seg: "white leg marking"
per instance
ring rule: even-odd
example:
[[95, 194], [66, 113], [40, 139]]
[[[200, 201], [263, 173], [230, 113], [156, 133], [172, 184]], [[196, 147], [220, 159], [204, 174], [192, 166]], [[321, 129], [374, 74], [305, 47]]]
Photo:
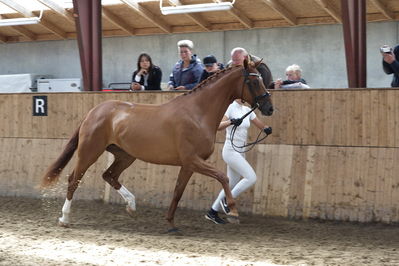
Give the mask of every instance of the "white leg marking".
[[136, 207], [135, 196], [128, 190], [122, 185], [120, 189], [116, 191], [118, 191], [118, 192], [122, 197], [130, 208], [134, 211], [136, 210]]
[[66, 199], [62, 209], [62, 217], [59, 218], [59, 222], [65, 225], [68, 225], [69, 223], [69, 215], [71, 207], [71, 204], [72, 200], [70, 200]]

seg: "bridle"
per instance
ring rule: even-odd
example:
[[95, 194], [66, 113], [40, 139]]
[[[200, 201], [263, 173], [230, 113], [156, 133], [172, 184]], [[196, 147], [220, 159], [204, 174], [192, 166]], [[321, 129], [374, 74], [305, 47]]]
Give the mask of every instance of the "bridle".
[[[267, 90], [264, 94], [256, 96], [255, 91], [259, 89], [259, 78], [261, 78], [261, 75], [257, 73], [253, 73], [249, 72], [245, 69], [243, 70], [244, 78], [244, 83], [243, 81], [241, 100], [243, 99], [244, 89], [245, 85], [247, 85], [251, 94], [253, 98], [253, 104], [251, 105], [252, 109], [239, 119], [243, 119], [242, 120], [246, 117], [257, 108], [260, 108], [268, 101], [264, 100], [262, 104], [258, 103], [264, 99], [267, 99], [271, 97], [271, 95]], [[238, 146], [233, 143], [233, 139], [237, 126], [233, 125], [233, 127], [230, 136], [230, 141], [232, 146], [235, 151], [240, 153], [244, 153], [250, 150], [258, 143], [264, 140], [269, 135], [266, 135], [260, 138], [262, 131], [259, 132], [257, 139], [253, 142], [248, 143], [241, 146]], [[257, 77], [257, 79], [252, 80], [258, 82], [255, 86], [249, 77]], [[237, 150], [239, 149], [248, 147], [251, 146], [250, 148], [243, 151]], [[253, 87], [256, 86], [256, 88]]]
[[[256, 95], [255, 91], [259, 89], [260, 88], [259, 83], [259, 78], [261, 78], [261, 76], [259, 73], [255, 73], [249, 72], [245, 69], [243, 69], [244, 80], [242, 88], [241, 100], [243, 97], [245, 85], [247, 85], [251, 94], [253, 98], [253, 104], [250, 106], [253, 108], [252, 111], [263, 106], [267, 101], [263, 101], [263, 105], [258, 103], [263, 100], [271, 97], [271, 95], [267, 90], [264, 94], [260, 95]], [[258, 84], [254, 85], [251, 81], [250, 77], [257, 77], [257, 79], [253, 79], [252, 81], [256, 82]], [[253, 87], [256, 86], [256, 88]]]

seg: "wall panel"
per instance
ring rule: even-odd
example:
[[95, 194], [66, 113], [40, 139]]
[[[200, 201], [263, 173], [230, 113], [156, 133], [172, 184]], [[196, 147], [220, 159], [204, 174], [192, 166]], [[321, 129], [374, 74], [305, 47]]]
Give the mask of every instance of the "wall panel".
[[[398, 137], [399, 91], [391, 89], [274, 91], [273, 99], [278, 111], [271, 117], [259, 117], [273, 127], [274, 134], [246, 154], [258, 177], [257, 184], [238, 199], [239, 212], [299, 218], [315, 218], [367, 222], [372, 221], [388, 223], [399, 221], [399, 161]], [[65, 197], [67, 176], [72, 170], [74, 158], [65, 169], [58, 185], [50, 190], [40, 191], [38, 187], [42, 175], [47, 167], [60, 153], [67, 140], [87, 112], [95, 105], [109, 99], [116, 99], [136, 102], [161, 104], [179, 95], [172, 92], [144, 93], [60, 93], [48, 94], [49, 112], [48, 117], [32, 117], [32, 94], [0, 94], [0, 147], [2, 151], [0, 161], [0, 195], [38, 197]], [[170, 166], [155, 165], [137, 161], [120, 176], [122, 183], [135, 194], [139, 204], [167, 207], [171, 199], [179, 168]], [[120, 196], [102, 180], [102, 174], [112, 161], [111, 155], [105, 152], [88, 171], [75, 195], [77, 199], [103, 200], [109, 202], [122, 203]], [[180, 207], [201, 210], [208, 210], [221, 188], [216, 180], [194, 173], [181, 200]], [[225, 132], [219, 132], [215, 150], [209, 161], [219, 169], [226, 171], [221, 155]], [[253, 140], [258, 132], [252, 129], [250, 136]]]

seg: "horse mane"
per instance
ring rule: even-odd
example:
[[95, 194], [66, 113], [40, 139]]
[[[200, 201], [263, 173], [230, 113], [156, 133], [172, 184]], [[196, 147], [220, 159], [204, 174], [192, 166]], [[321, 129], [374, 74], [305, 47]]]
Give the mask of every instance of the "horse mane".
[[187, 92], [186, 92], [182, 95], [187, 95], [199, 90], [204, 87], [208, 85], [209, 85], [209, 83], [219, 79], [221, 77], [229, 73], [233, 70], [243, 66], [231, 66], [224, 69], [216, 71], [214, 74], [209, 77], [198, 84], [191, 90]]

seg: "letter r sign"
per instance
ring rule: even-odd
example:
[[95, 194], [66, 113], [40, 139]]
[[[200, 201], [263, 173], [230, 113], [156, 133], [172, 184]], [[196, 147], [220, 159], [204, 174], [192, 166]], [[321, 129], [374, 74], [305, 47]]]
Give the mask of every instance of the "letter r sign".
[[33, 96], [33, 116], [47, 116], [47, 96]]

